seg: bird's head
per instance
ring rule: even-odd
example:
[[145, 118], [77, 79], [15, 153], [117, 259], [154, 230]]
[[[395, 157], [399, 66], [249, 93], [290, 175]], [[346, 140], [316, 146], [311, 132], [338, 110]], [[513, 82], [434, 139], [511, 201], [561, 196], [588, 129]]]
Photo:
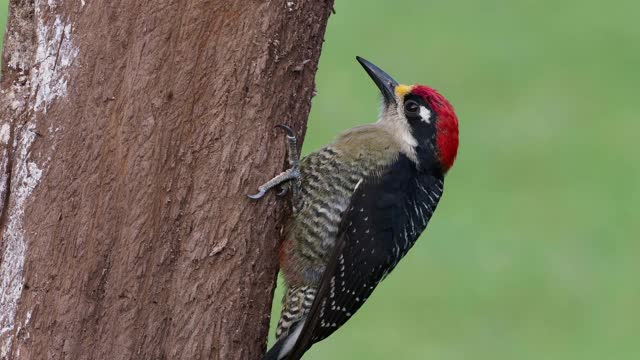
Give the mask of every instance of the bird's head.
[[373, 80], [382, 93], [383, 101], [382, 109], [380, 113], [379, 123], [389, 129], [403, 144], [404, 150], [420, 164], [427, 165], [434, 162], [439, 165], [443, 172], [447, 172], [455, 162], [458, 146], [458, 119], [450, 102], [434, 89], [423, 85], [408, 85], [398, 84], [393, 78], [376, 66], [361, 57], [356, 58]]

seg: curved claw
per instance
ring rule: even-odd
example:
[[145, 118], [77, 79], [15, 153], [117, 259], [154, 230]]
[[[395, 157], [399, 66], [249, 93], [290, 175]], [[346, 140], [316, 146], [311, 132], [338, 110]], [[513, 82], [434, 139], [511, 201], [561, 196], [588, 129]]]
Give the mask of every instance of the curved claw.
[[288, 190], [289, 187], [286, 184], [284, 187], [283, 185], [278, 193], [276, 193], [277, 198], [278, 197], [281, 197], [287, 194]]
[[284, 130], [287, 134], [287, 136], [291, 138], [295, 138], [296, 137], [295, 132], [288, 126], [283, 124], [279, 124], [274, 127], [275, 128], [280, 128]]
[[265, 195], [266, 191], [260, 189], [258, 193], [253, 195], [248, 195], [246, 196], [252, 199], [258, 199], [262, 198]]

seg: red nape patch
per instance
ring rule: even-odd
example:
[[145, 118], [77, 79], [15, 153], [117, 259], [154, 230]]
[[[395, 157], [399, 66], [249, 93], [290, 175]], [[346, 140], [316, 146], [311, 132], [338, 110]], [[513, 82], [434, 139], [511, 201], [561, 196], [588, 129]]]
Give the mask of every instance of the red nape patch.
[[427, 86], [417, 85], [412, 88], [411, 93], [415, 95], [420, 96], [431, 106], [432, 110], [436, 112], [437, 116], [437, 121], [436, 126], [437, 130], [436, 141], [441, 163], [445, 172], [451, 168], [455, 160], [457, 154], [459, 139], [458, 119], [452, 106], [447, 99], [435, 90]]

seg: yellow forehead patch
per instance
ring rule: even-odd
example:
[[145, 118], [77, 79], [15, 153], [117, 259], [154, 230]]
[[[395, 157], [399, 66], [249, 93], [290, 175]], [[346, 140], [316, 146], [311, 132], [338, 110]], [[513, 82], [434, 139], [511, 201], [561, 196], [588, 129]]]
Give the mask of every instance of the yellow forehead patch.
[[395, 92], [398, 97], [402, 97], [411, 92], [413, 88], [413, 86], [412, 86], [400, 84], [395, 87]]

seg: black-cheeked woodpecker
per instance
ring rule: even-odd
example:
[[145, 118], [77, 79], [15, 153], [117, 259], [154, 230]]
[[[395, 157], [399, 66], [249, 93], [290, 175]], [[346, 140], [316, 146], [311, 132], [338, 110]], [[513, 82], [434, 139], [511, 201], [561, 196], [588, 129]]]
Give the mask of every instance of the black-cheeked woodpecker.
[[280, 251], [280, 266], [287, 288], [276, 333], [277, 342], [265, 356], [265, 360], [297, 360], [315, 343], [327, 337], [346, 322], [364, 303], [378, 284], [397, 264], [412, 246], [426, 227], [443, 193], [445, 175], [455, 162], [458, 146], [458, 120], [451, 104], [433, 88], [420, 85], [401, 85], [372, 63], [358, 57], [359, 61], [382, 93], [383, 105], [378, 122], [353, 128], [341, 134], [335, 142], [299, 160], [295, 135], [287, 126], [290, 168], [259, 188], [260, 192], [251, 198], [260, 198], [271, 188], [279, 185], [291, 192], [293, 210]]

